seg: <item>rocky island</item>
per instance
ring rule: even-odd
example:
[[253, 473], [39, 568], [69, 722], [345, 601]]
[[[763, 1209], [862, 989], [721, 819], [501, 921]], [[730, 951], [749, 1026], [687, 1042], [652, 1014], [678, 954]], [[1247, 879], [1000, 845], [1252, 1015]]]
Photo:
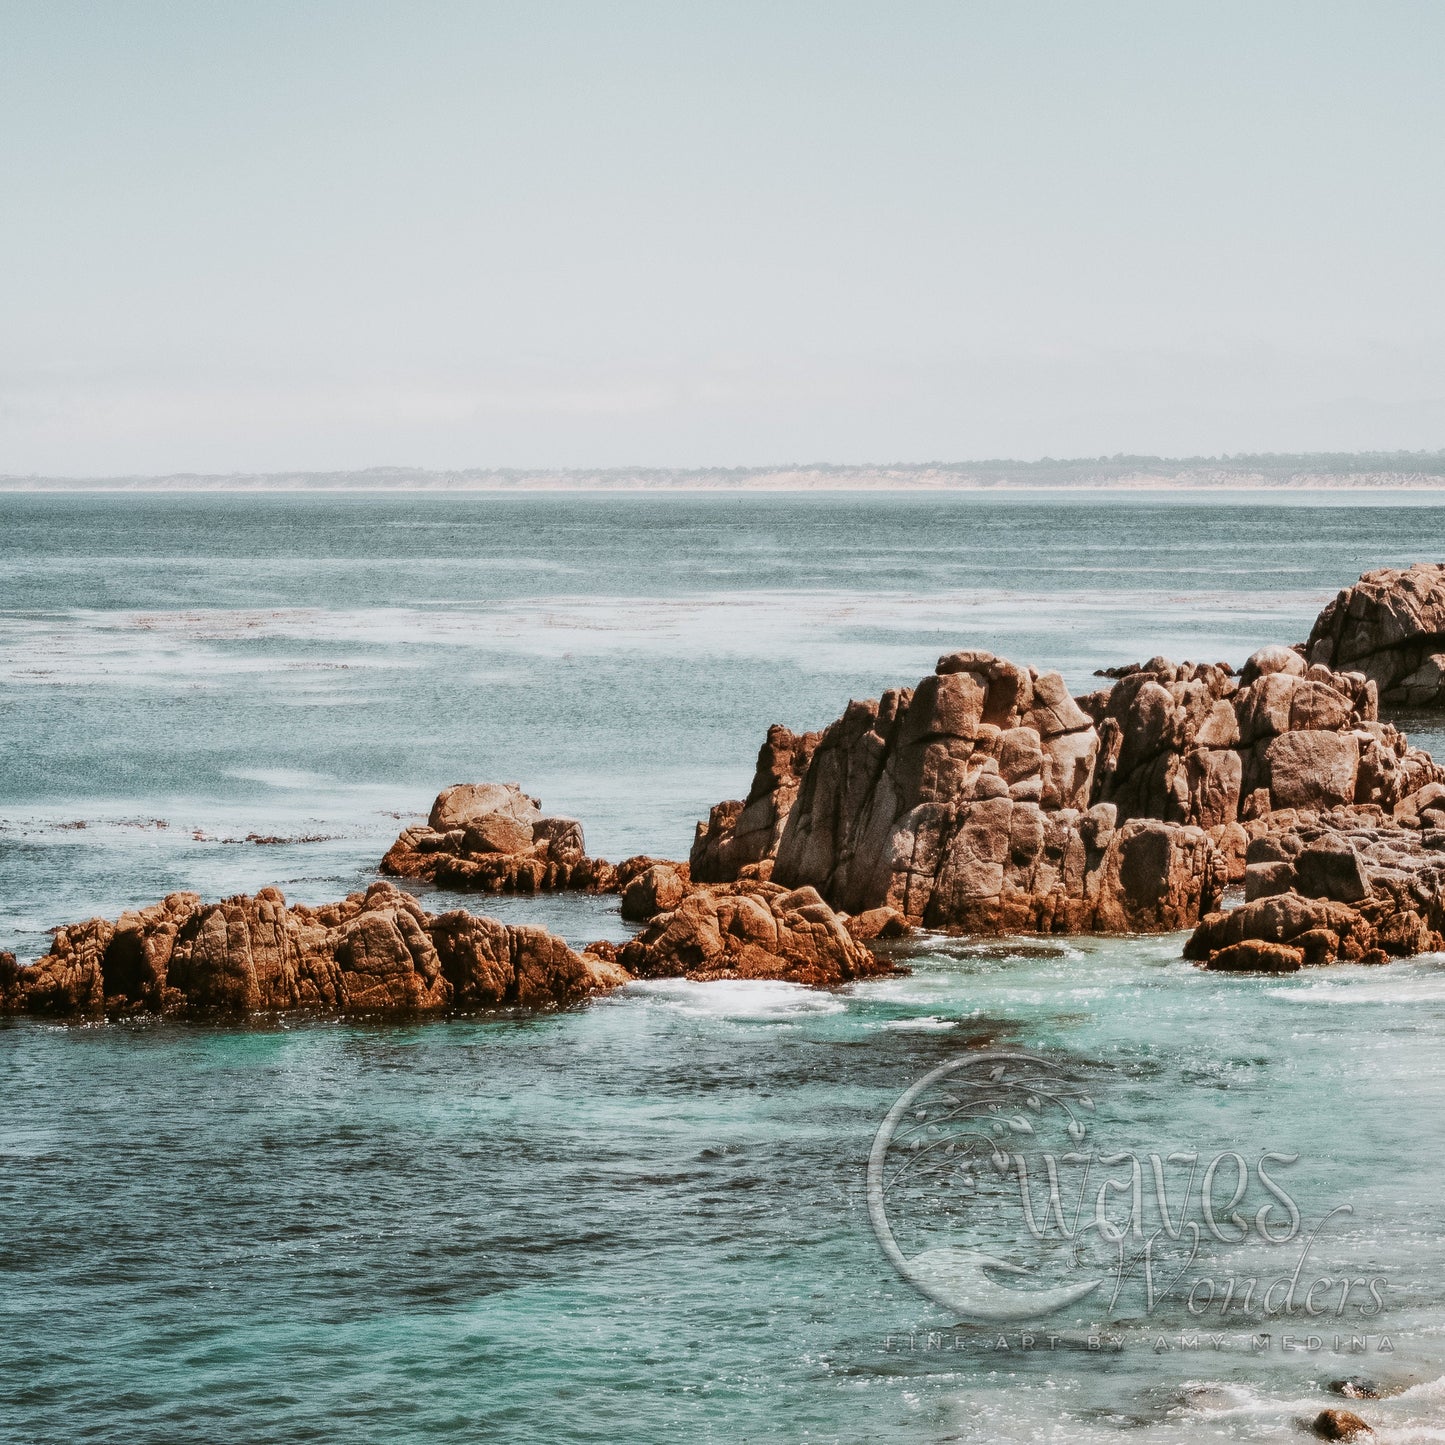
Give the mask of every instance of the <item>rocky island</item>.
[[[1420, 707], [1445, 701], [1445, 565], [1367, 573], [1325, 608], [1305, 644], [1261, 647], [1237, 674], [1226, 664], [1154, 660], [1114, 670], [1111, 685], [1075, 698], [1060, 676], [973, 649], [947, 653], [925, 679], [848, 706], [825, 730], [798, 734], [779, 724], [767, 730], [747, 797], [714, 805], [684, 863], [640, 855], [616, 865], [588, 856], [580, 821], [549, 814], [516, 783], [459, 783], [437, 796], [425, 825], [406, 827], [380, 863], [382, 873], [458, 890], [496, 893], [572, 889], [619, 894], [622, 916], [643, 926], [627, 944], [592, 943], [579, 953], [545, 930], [454, 910], [434, 915], [389, 881], [320, 908], [289, 904], [274, 887], [211, 904], [181, 892], [141, 910], [55, 929], [50, 952], [29, 967], [0, 952], [0, 1011], [69, 1016], [302, 1010], [393, 1014], [567, 1006], [640, 977], [769, 978], [830, 987], [895, 969], [872, 945], [919, 927], [974, 934], [1192, 931], [1184, 956], [1223, 972], [1285, 971], [1343, 960], [1368, 963], [1445, 947], [1445, 771], [1380, 714], [1381, 704]], [[1223, 911], [1225, 888], [1243, 883], [1243, 903]]]

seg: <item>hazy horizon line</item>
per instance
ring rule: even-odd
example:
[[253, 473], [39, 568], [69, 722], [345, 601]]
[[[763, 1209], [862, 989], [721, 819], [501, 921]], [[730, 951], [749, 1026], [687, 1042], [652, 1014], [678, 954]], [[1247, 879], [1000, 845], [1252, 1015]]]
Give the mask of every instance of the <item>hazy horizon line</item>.
[[34, 473], [0, 475], [0, 488], [9, 491], [177, 491], [181, 490], [440, 491], [473, 490], [522, 491], [998, 490], [1016, 488], [1103, 490], [1141, 490], [1153, 488], [1253, 489], [1412, 489], [1445, 487], [1445, 448], [1437, 451], [1249, 453], [1172, 458], [1126, 453], [1094, 457], [874, 463], [816, 462], [745, 466], [498, 467], [436, 468], [389, 465], [347, 469], [301, 468], [271, 471], [136, 473], [95, 476], [59, 476]]

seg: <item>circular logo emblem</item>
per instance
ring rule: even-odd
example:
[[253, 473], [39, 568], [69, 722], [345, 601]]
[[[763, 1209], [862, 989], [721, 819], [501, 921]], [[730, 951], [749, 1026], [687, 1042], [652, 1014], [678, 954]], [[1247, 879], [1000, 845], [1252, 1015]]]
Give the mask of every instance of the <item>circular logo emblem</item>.
[[943, 1064], [917, 1081], [897, 1100], [879, 1127], [868, 1162], [867, 1193], [870, 1223], [885, 1254], [903, 1278], [962, 1322], [1015, 1323], [1042, 1318], [1085, 1299], [1105, 1281], [1082, 1265], [1060, 1192], [1060, 1166], [1082, 1157], [1095, 1102], [1051, 1061], [1026, 1053], [992, 1052], [966, 1055]]

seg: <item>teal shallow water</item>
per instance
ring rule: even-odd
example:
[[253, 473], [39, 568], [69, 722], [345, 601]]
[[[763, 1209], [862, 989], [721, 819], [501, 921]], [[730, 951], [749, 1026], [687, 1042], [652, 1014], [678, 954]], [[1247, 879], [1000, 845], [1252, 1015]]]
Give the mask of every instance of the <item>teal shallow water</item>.
[[[326, 1022], [257, 1029], [0, 1026], [0, 1437], [18, 1440], [574, 1439], [1289, 1440], [1335, 1375], [1369, 1373], [1402, 1393], [1360, 1408], [1390, 1441], [1445, 1438], [1445, 1238], [1440, 1217], [1445, 960], [1272, 981], [1211, 978], [1179, 962], [1177, 939], [920, 943], [912, 975], [826, 995], [771, 984], [638, 986], [571, 1015], [378, 1028]], [[1301, 636], [1321, 602], [1366, 566], [1438, 554], [1445, 510], [1416, 498], [1409, 506], [1229, 506], [1165, 499], [821, 498], [3, 498], [0, 511], [0, 942], [36, 952], [46, 925], [196, 886], [212, 895], [280, 880], [293, 896], [323, 898], [362, 884], [404, 815], [458, 777], [513, 776], [586, 822], [596, 850], [680, 852], [709, 802], [742, 792], [765, 724], [819, 725], [854, 697], [921, 675], [943, 649], [978, 644], [1063, 670], [1080, 689], [1095, 666], [1164, 652], [1240, 660], [1261, 641]], [[1050, 1323], [1067, 1337], [1049, 1351], [954, 1321], [893, 1273], [868, 1227], [863, 1168], [878, 1123], [901, 1090], [939, 1062], [979, 1048], [1039, 1051], [1095, 1092], [1101, 1138], [1137, 1149], [1298, 1153], [1289, 1186], [1307, 1220], [1349, 1203], [1318, 1245], [1319, 1272], [1389, 1279], [1365, 1356], [1280, 1345], [1258, 1352], [1235, 1325], [1220, 1348], [1180, 1346], [1199, 1325], [1174, 1299], [1147, 1315], [1130, 1294], [1110, 1321], [1093, 1301]], [[582, 940], [626, 931], [607, 900], [553, 898], [496, 905]], [[323, 839], [271, 847], [221, 841], [251, 831]], [[977, 1208], [960, 1216], [988, 1244], [996, 1220]], [[1088, 1333], [1103, 1325], [1123, 1348], [1090, 1351]], [[1217, 1268], [1260, 1264], [1221, 1248]]]

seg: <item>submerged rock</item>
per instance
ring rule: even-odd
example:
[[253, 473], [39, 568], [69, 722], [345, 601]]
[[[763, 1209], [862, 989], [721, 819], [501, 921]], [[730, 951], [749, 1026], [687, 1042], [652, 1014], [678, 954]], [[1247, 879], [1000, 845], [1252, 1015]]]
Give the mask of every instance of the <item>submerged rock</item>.
[[1437, 707], [1445, 704], [1445, 564], [1420, 562], [1406, 569], [1383, 568], [1363, 574], [1355, 585], [1344, 589], [1318, 616], [1304, 649], [1309, 660], [1332, 669], [1357, 669], [1377, 687], [1381, 703], [1389, 707]]
[[432, 1013], [454, 1008], [562, 1007], [627, 981], [626, 973], [602, 959], [577, 954], [542, 928], [515, 926], [461, 912], [428, 915], [416, 900], [387, 882], [318, 908], [289, 904], [275, 887], [209, 904], [193, 893], [177, 893], [148, 908], [124, 913], [117, 922], [95, 919], [56, 930], [50, 952], [28, 968], [0, 969], [0, 1009], [60, 1016], [120, 1015], [139, 1012], [247, 1014], [298, 1009], [379, 1014]]
[[380, 863], [381, 871], [395, 876], [427, 879], [445, 887], [473, 891], [528, 892], [570, 888], [609, 891], [617, 885], [612, 865], [586, 856], [582, 824], [573, 818], [543, 814], [539, 801], [525, 794], [517, 783], [458, 784], [443, 791], [434, 802], [427, 824], [405, 828]]
[[1331, 1441], [1358, 1441], [1375, 1436], [1375, 1431], [1361, 1417], [1347, 1410], [1331, 1408], [1320, 1412], [1313, 1422], [1313, 1432], [1319, 1438]]
[[1363, 1377], [1346, 1377], [1329, 1382], [1328, 1389], [1333, 1393], [1350, 1399], [1379, 1399], [1383, 1393], [1380, 1386], [1375, 1382]]

